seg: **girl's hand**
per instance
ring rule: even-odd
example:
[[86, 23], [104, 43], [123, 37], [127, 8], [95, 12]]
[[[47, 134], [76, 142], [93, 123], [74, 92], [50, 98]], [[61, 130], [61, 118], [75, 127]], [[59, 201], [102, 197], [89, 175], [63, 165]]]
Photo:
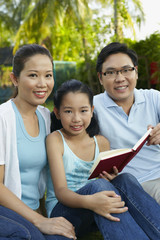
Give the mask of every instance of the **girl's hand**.
[[124, 207], [125, 203], [124, 201], [121, 201], [121, 197], [117, 195], [114, 191], [102, 191], [89, 196], [90, 198], [90, 210], [91, 210], [100, 215], [112, 221], [120, 221], [120, 219], [111, 215], [112, 213], [116, 213], [119, 214], [127, 211], [129, 209], [126, 207]]
[[46, 218], [42, 216], [42, 218], [40, 218], [36, 224], [35, 224], [38, 229], [44, 234], [53, 235], [61, 235], [75, 240], [76, 239], [77, 239], [75, 235], [74, 227], [73, 226], [69, 221], [62, 217]]
[[154, 127], [150, 125], [149, 124], [148, 129], [151, 128], [153, 129], [150, 134], [150, 136], [147, 143], [148, 146], [153, 145], [160, 144], [160, 123], [158, 124]]
[[103, 178], [109, 181], [113, 180], [118, 174], [118, 170], [115, 165], [113, 168], [113, 172], [114, 173], [110, 174], [105, 171], [102, 172], [99, 176], [99, 178]]

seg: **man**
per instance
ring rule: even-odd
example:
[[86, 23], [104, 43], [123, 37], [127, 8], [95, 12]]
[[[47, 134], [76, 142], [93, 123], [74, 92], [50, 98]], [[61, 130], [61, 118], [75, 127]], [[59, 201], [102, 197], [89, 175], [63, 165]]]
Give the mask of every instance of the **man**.
[[95, 114], [97, 115], [99, 121], [101, 134], [105, 136], [110, 141], [111, 149], [122, 148], [132, 148], [135, 144], [144, 134], [149, 127], [153, 128], [150, 135], [148, 142], [123, 170], [123, 172], [128, 172], [134, 175], [142, 185], [146, 192], [148, 192], [160, 205], [160, 92], [152, 89], [150, 90], [136, 89], [136, 85], [138, 77], [138, 59], [136, 53], [125, 45], [117, 42], [113, 42], [102, 49], [98, 57], [96, 69], [97, 69], [98, 77], [101, 84], [105, 89], [104, 93], [99, 94], [94, 97]]

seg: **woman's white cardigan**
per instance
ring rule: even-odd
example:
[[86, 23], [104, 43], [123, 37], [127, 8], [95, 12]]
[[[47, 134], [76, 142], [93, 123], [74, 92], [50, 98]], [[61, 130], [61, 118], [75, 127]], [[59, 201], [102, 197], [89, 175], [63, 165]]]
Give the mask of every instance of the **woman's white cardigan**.
[[[7, 101], [7, 102], [0, 105], [0, 165], [5, 165], [5, 170], [4, 185], [14, 193], [17, 197], [21, 199], [21, 183], [19, 167], [19, 162], [17, 152], [16, 128], [16, 122], [15, 113], [12, 106], [11, 100]], [[50, 113], [48, 109], [42, 106], [38, 106], [38, 110], [42, 115], [45, 121], [47, 134], [48, 135], [50, 131]], [[41, 198], [44, 194], [46, 185], [46, 169], [44, 168], [41, 174], [39, 185], [39, 190]]]

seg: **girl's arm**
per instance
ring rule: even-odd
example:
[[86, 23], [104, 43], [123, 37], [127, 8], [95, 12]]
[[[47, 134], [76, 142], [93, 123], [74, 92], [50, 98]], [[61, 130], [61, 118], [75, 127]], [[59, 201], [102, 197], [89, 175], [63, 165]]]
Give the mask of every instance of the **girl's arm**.
[[22, 216], [36, 226], [42, 233], [47, 234], [57, 234], [65, 236], [71, 238], [71, 235], [74, 239], [75, 235], [72, 224], [65, 219], [63, 218], [52, 218], [50, 219], [46, 218], [34, 211], [26, 205], [15, 195], [6, 187], [5, 187], [3, 183], [4, 179], [4, 165], [1, 165], [0, 168], [0, 205], [1, 205], [10, 209], [16, 212]]
[[111, 191], [105, 191], [101, 192], [91, 195], [81, 195], [74, 192], [68, 189], [63, 162], [63, 142], [61, 137], [59, 133], [58, 132], [54, 132], [49, 135], [48, 135], [46, 143], [47, 145], [47, 151], [50, 168], [51, 175], [54, 187], [56, 197], [61, 203], [72, 208], [84, 208], [89, 209], [111, 220], [115, 221], [119, 221], [119, 219], [110, 215], [110, 213], [121, 213], [127, 211], [127, 208], [124, 208], [124, 202], [122, 202], [120, 196], [117, 196], [115, 192]]

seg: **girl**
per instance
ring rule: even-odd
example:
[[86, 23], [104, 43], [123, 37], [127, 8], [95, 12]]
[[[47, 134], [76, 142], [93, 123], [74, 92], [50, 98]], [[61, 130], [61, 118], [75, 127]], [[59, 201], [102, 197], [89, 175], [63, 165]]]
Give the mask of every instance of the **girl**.
[[13, 61], [13, 71], [11, 74], [11, 79], [17, 90], [16, 96], [0, 106], [0, 206], [0, 239], [29, 239], [38, 240], [64, 238], [51, 235], [57, 234], [75, 238], [73, 227], [65, 218], [58, 218], [48, 219], [40, 214], [40, 199], [43, 197], [45, 189], [45, 167], [47, 163], [47, 159], [45, 145], [45, 139], [50, 130], [50, 111], [39, 105], [44, 104], [51, 92], [54, 86], [53, 71], [53, 63], [51, 55], [47, 49], [35, 44], [32, 45], [26, 45], [19, 49], [15, 55]]
[[[113, 176], [103, 171], [99, 179], [88, 181], [89, 171], [100, 151], [105, 151], [109, 149], [109, 143], [107, 139], [98, 134], [98, 126], [93, 114], [93, 96], [91, 90], [85, 85], [79, 81], [75, 80], [71, 80], [62, 84], [54, 96], [54, 113], [52, 113], [52, 132], [47, 138], [47, 150], [53, 186], [50, 178], [48, 181], [47, 206], [48, 214], [52, 217], [61, 215], [67, 218], [75, 227], [77, 237], [84, 235], [86, 232], [99, 229], [102, 234], [104, 239], [110, 239], [114, 240], [121, 239], [129, 240], [137, 239], [144, 240], [151, 239], [156, 240], [160, 239], [160, 206], [146, 193], [145, 193], [135, 178], [131, 175], [126, 173], [117, 176], [117, 170], [115, 167]], [[55, 115], [57, 119], [57, 124], [54, 116]]]

